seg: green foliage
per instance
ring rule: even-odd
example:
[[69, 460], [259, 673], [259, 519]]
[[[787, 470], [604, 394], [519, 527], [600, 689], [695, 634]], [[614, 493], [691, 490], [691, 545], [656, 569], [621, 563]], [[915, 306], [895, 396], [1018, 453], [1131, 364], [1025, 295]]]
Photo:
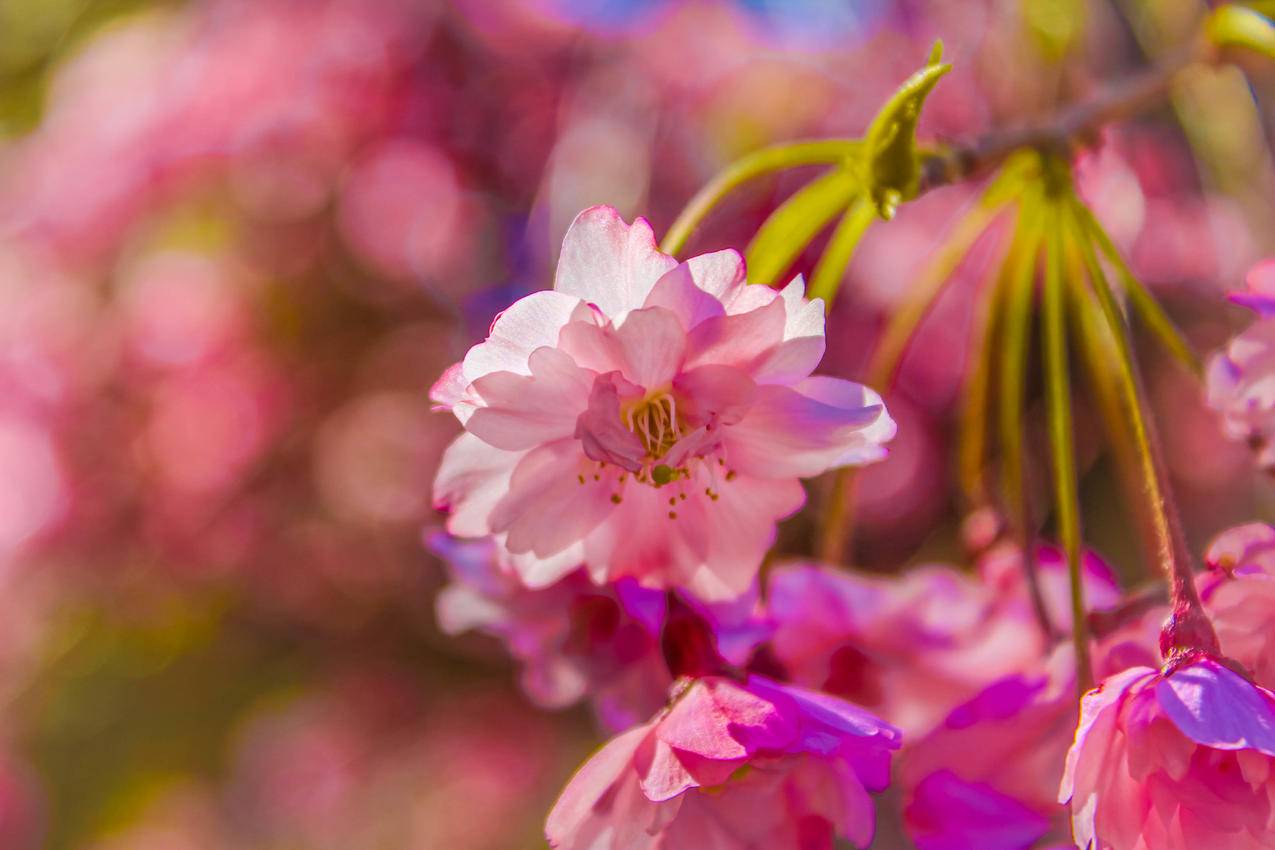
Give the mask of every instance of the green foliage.
[[745, 252], [750, 283], [775, 284], [806, 246], [840, 213], [847, 209], [862, 192], [862, 179], [854, 163], [848, 163], [815, 180], [795, 193], [768, 218], [752, 239]]
[[765, 221], [746, 249], [750, 282], [771, 285], [780, 282], [799, 255], [836, 219], [840, 221], [816, 266], [810, 286], [810, 296], [832, 301], [860, 240], [875, 219], [892, 219], [899, 204], [918, 195], [922, 157], [916, 146], [916, 129], [923, 103], [938, 81], [952, 66], [940, 64], [941, 44], [936, 44], [927, 65], [904, 82], [873, 119], [861, 144], [846, 148], [844, 158], [837, 166], [796, 192]]
[[1083, 33], [1087, 15], [1086, 0], [1022, 0], [1021, 10], [1024, 22], [1031, 36], [1046, 59], [1057, 62], [1070, 53]]
[[1239, 47], [1255, 51], [1269, 58], [1275, 58], [1275, 23], [1255, 8], [1232, 5], [1224, 5], [1215, 10], [1208, 18], [1205, 28], [1206, 36], [1212, 44], [1220, 48]]

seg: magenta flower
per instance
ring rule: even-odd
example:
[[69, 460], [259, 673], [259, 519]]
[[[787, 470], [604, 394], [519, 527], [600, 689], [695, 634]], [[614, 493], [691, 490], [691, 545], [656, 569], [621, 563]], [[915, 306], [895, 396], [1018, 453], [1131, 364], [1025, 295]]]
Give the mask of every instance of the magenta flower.
[[1139, 666], [1110, 677], [1083, 699], [1079, 728], [1067, 757], [1059, 799], [1071, 805], [1074, 838], [1078, 847], [1108, 850], [1194, 850], [1198, 848], [1253, 850], [1271, 847], [1275, 793], [1275, 694], [1252, 683], [1213, 656], [1199, 654], [1165, 673]]
[[486, 341], [477, 345], [435, 385], [431, 397], [455, 414], [466, 429], [444, 456], [435, 487], [436, 506], [449, 512], [448, 531], [459, 536], [496, 536], [529, 586], [548, 585], [583, 563], [597, 582], [632, 576], [646, 587], [683, 587], [709, 600], [737, 597], [749, 587], [780, 520], [804, 504], [800, 479], [836, 467], [878, 460], [895, 429], [875, 392], [848, 381], [810, 375], [824, 353], [823, 304], [805, 299], [799, 279], [780, 292], [746, 284], [743, 263], [733, 250], [700, 256], [681, 264], [659, 251], [644, 219], [629, 227], [612, 208], [595, 207], [582, 212], [566, 234], [553, 291], [533, 293], [498, 316]]
[[1205, 555], [1209, 571], [1200, 575], [1197, 583], [1200, 594], [1218, 637], [1222, 651], [1248, 668], [1258, 683], [1268, 687], [1275, 686], [1275, 528], [1263, 523], [1252, 523], [1226, 530], [1213, 541]]
[[778, 684], [755, 674], [742, 683], [721, 676], [687, 681], [670, 706], [650, 722], [615, 737], [576, 772], [550, 813], [545, 830], [551, 846], [565, 850], [647, 850], [688, 847], [740, 850], [747, 848], [831, 848], [836, 835], [862, 847], [871, 842], [875, 827], [874, 806], [867, 792], [881, 790], [888, 784], [890, 752], [900, 747], [900, 732], [861, 709], [826, 695]]

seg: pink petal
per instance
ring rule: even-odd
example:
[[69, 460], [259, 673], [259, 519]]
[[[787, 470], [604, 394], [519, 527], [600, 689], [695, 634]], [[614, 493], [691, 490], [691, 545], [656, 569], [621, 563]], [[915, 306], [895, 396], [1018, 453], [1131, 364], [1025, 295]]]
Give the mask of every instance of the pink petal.
[[1156, 695], [1163, 710], [1183, 734], [1200, 744], [1217, 749], [1251, 749], [1275, 756], [1275, 694], [1250, 682], [1214, 659], [1204, 658], [1176, 669], [1156, 685]]
[[509, 481], [508, 491], [491, 512], [490, 525], [495, 533], [507, 532], [505, 544], [512, 553], [534, 552], [540, 558], [554, 555], [584, 537], [616, 507], [610, 499], [615, 487], [614, 477], [598, 475], [596, 463], [587, 461], [576, 439], [565, 439], [533, 449], [520, 460]]
[[822, 359], [826, 349], [824, 305], [821, 299], [805, 301], [803, 281], [798, 277], [780, 292], [785, 310], [785, 320], [782, 343], [758, 364], [754, 370], [756, 380], [761, 383], [794, 384], [810, 375]]
[[435, 411], [450, 410], [463, 397], [469, 382], [464, 376], [462, 362], [457, 362], [446, 369], [442, 375], [429, 390], [429, 397], [434, 403], [431, 409]]
[[523, 456], [523, 452], [510, 452], [497, 449], [471, 434], [466, 433], [461, 435], [445, 450], [434, 482], [433, 505], [435, 509], [448, 512], [447, 528], [450, 533], [467, 538], [491, 534], [489, 518], [492, 511], [508, 490], [510, 479], [516, 466]]
[[786, 712], [782, 695], [776, 694], [774, 700], [756, 694], [728, 680], [712, 678], [698, 681], [678, 700], [655, 728], [657, 737], [670, 746], [711, 759], [728, 760], [744, 758], [760, 750], [784, 752], [797, 734], [796, 708], [789, 702]]
[[751, 675], [748, 681], [749, 688], [756, 693], [769, 698], [780, 691], [794, 702], [807, 717], [834, 730], [840, 735], [876, 739], [883, 748], [897, 749], [901, 746], [902, 734], [899, 730], [871, 713], [842, 699], [795, 685], [783, 685], [758, 675]]
[[642, 771], [641, 786], [644, 795], [653, 802], [667, 801], [700, 784], [685, 767], [671, 747], [663, 741], [657, 738], [654, 742], [651, 764]]
[[615, 373], [601, 376], [596, 379], [589, 397], [587, 409], [579, 416], [574, 433], [575, 437], [580, 440], [585, 454], [595, 461], [614, 464], [630, 471], [637, 472], [643, 468], [646, 450], [642, 443], [624, 424], [621, 418], [619, 396], [615, 381], [625, 380]]
[[1019, 850], [1030, 847], [1050, 829], [1049, 820], [1017, 800], [984, 783], [966, 781], [945, 769], [929, 775], [917, 785], [905, 815], [909, 831], [919, 850], [964, 850], [976, 847], [982, 850]]
[[594, 809], [615, 783], [621, 779], [626, 769], [630, 769], [635, 752], [649, 731], [649, 727], [641, 726], [630, 730], [614, 738], [582, 765], [569, 781], [548, 815], [545, 828], [546, 836], [551, 846], [558, 846], [567, 840], [586, 820], [594, 815]]
[[666, 307], [676, 315], [688, 331], [707, 319], [725, 315], [726, 304], [733, 303], [744, 286], [746, 275], [742, 257], [735, 250], [723, 250], [715, 253], [697, 256], [681, 264], [660, 278], [643, 305]]
[[678, 264], [675, 259], [658, 251], [651, 228], [644, 219], [638, 218], [631, 226], [626, 224], [615, 209], [607, 206], [595, 206], [580, 213], [566, 232], [557, 269], [554, 290], [594, 304], [607, 316], [614, 318], [629, 310], [640, 307], [659, 278]]
[[1275, 528], [1265, 523], [1253, 522], [1228, 529], [1220, 534], [1210, 544], [1205, 554], [1205, 562], [1212, 569], [1231, 572], [1247, 561], [1254, 559], [1264, 550], [1275, 548]]
[[794, 513], [805, 503], [805, 491], [797, 480], [762, 480], [739, 474], [732, 481], [720, 483], [717, 490], [720, 498], [705, 505], [705, 521], [701, 527], [708, 544], [709, 557], [704, 565], [707, 571], [696, 575], [692, 588], [701, 599], [712, 601], [734, 598], [746, 592], [755, 577], [763, 557], [774, 541], [777, 521]]
[[626, 364], [625, 354], [614, 329], [610, 324], [600, 325], [590, 321], [570, 322], [560, 332], [558, 347], [567, 354], [580, 366], [598, 373], [620, 372]]
[[591, 318], [591, 311], [579, 299], [554, 291], [539, 291], [520, 299], [496, 317], [487, 340], [471, 348], [463, 362], [463, 372], [466, 379], [471, 382], [491, 372], [506, 371], [524, 375], [530, 374], [528, 359], [532, 351], [545, 346], [553, 347], [557, 345], [560, 330], [571, 320], [586, 321]]
[[725, 309], [720, 300], [696, 285], [691, 268], [686, 262], [676, 268], [662, 276], [644, 302], [644, 307], [659, 307], [667, 310], [676, 316], [684, 330], [689, 330], [707, 319], [725, 315]]
[[465, 421], [466, 430], [494, 446], [508, 450], [528, 449], [540, 444], [573, 435], [578, 415], [587, 406], [593, 373], [579, 368], [569, 356], [555, 349], [542, 347], [531, 353], [528, 362], [531, 373], [529, 377], [506, 371], [492, 372], [472, 382], [471, 393], [481, 401]]
[[1134, 667], [1106, 679], [1082, 698], [1080, 719], [1075, 734], [1074, 742], [1067, 755], [1058, 800], [1062, 805], [1072, 801], [1078, 783], [1092, 788], [1092, 775], [1082, 776], [1082, 757], [1105, 752], [1115, 727], [1116, 718], [1114, 710], [1128, 693], [1139, 681], [1156, 676], [1155, 671], [1145, 667]]
[[724, 439], [728, 462], [738, 469], [760, 477], [809, 477], [835, 467], [870, 462], [884, 456], [883, 442], [893, 436], [894, 426], [875, 393], [851, 382], [830, 378], [810, 378], [794, 388], [775, 385], [758, 386], [756, 402], [741, 422], [727, 429]]
[[695, 368], [678, 375], [674, 382], [674, 387], [678, 394], [679, 408], [692, 422], [699, 423], [714, 421], [722, 425], [733, 425], [742, 419], [753, 402], [755, 394], [755, 385], [752, 379], [743, 371], [734, 367], [714, 364]]
[[686, 358], [686, 369], [709, 364], [731, 365], [751, 373], [755, 367], [771, 356], [783, 341], [784, 307], [781, 299], [773, 298], [768, 304], [748, 312], [707, 319], [695, 327], [689, 334]]
[[686, 334], [676, 316], [670, 311], [659, 306], [630, 311], [615, 333], [624, 357], [623, 373], [627, 379], [649, 391], [667, 387], [680, 368], [686, 351]]

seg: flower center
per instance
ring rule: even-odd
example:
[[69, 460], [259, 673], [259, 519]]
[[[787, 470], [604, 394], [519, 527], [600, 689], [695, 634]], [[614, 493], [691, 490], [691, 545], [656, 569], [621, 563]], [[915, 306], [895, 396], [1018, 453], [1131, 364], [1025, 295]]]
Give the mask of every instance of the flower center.
[[626, 407], [622, 412], [623, 421], [627, 428], [639, 438], [651, 459], [658, 459], [664, 456], [683, 435], [682, 423], [677, 415], [676, 402], [668, 391], [653, 394]]

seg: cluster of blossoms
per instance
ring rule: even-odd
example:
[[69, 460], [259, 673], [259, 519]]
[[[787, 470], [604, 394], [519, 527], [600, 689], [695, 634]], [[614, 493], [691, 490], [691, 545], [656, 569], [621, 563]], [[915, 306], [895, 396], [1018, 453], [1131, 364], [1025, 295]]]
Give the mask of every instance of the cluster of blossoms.
[[1195, 589], [1217, 630], [1180, 605], [1128, 606], [1108, 565], [1090, 552], [1082, 560], [1081, 579], [1095, 633], [1090, 653], [1100, 685], [1084, 697], [1077, 724], [1075, 653], [1055, 640], [1073, 630], [1066, 558], [1044, 543], [1029, 554], [1005, 540], [981, 546], [973, 573], [935, 564], [887, 578], [809, 562], [782, 562], [759, 572], [780, 521], [804, 504], [801, 479], [882, 458], [895, 428], [876, 393], [847, 381], [810, 375], [824, 354], [823, 304], [805, 300], [800, 278], [780, 290], [746, 285], [741, 258], [727, 251], [679, 262], [659, 251], [644, 220], [627, 225], [613, 209], [596, 207], [582, 212], [566, 235], [553, 290], [526, 296], [496, 318], [489, 335], [437, 381], [431, 397], [465, 427], [441, 463], [434, 496], [448, 523], [428, 541], [450, 566], [452, 580], [437, 601], [440, 624], [451, 634], [473, 628], [501, 638], [523, 666], [523, 687], [535, 702], [556, 708], [587, 699], [614, 738], [575, 773], [548, 817], [547, 838], [557, 849], [831, 847], [837, 838], [865, 848], [876, 830], [873, 793], [898, 785], [906, 834], [920, 850], [1018, 850], [1070, 846], [1116, 850], [1267, 847], [1275, 833], [1275, 701], [1273, 671], [1275, 529], [1244, 526], [1219, 537]]

